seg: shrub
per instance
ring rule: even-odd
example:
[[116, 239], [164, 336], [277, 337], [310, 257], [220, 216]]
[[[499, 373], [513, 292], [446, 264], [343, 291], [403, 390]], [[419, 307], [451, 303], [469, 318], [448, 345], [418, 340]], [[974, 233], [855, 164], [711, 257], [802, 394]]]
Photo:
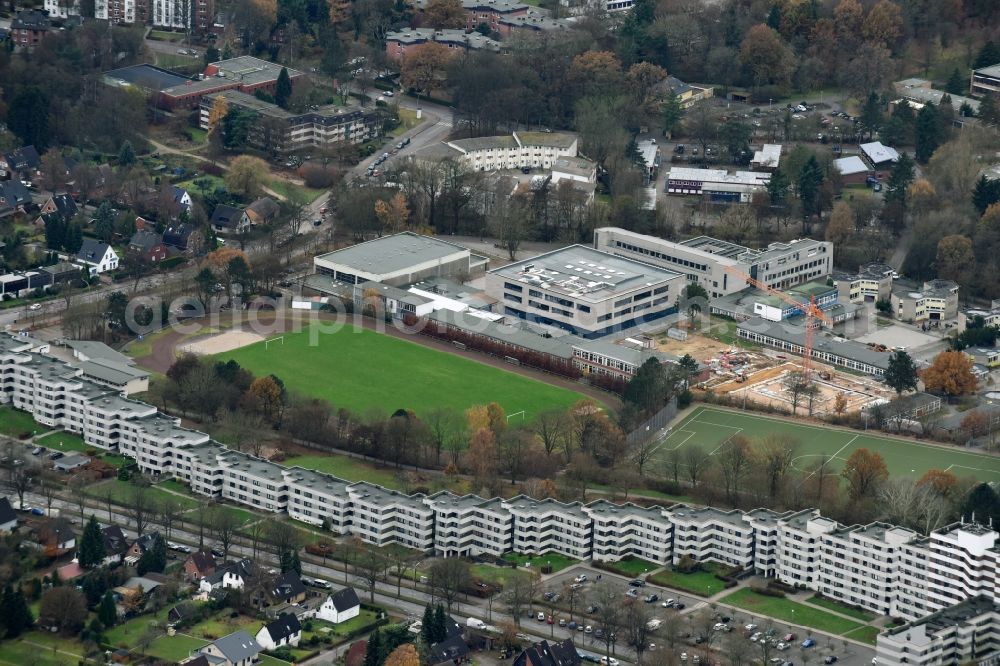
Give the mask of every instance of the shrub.
[[333, 185], [338, 179], [338, 172], [334, 167], [309, 164], [304, 166], [299, 170], [306, 186], [315, 189], [327, 188]]
[[751, 586], [750, 588], [754, 593], [766, 596], [778, 598], [785, 598], [785, 592], [769, 585], [768, 587], [763, 587]]

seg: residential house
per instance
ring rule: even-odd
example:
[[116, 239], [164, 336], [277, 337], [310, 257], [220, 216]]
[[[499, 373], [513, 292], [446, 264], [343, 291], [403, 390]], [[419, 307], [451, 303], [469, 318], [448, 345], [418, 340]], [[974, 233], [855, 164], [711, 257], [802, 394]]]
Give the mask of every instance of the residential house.
[[0, 215], [10, 214], [20, 211], [24, 211], [26, 206], [32, 204], [32, 198], [29, 190], [18, 180], [14, 179], [9, 181], [0, 181]]
[[75, 535], [71, 524], [66, 518], [50, 518], [35, 530], [35, 544], [49, 553], [57, 555], [73, 550], [76, 546]]
[[264, 650], [259, 643], [245, 630], [239, 630], [215, 641], [199, 649], [200, 653], [206, 657], [208, 662], [213, 666], [252, 666], [257, 663], [259, 654]]
[[91, 275], [96, 275], [117, 269], [119, 262], [119, 257], [112, 247], [104, 242], [89, 238], [84, 238], [81, 248], [76, 257], [76, 261], [88, 268]]
[[297, 603], [303, 601], [306, 596], [306, 590], [299, 575], [293, 571], [289, 571], [278, 576], [270, 587], [269, 593], [272, 603]]
[[153, 546], [155, 542], [160, 536], [158, 532], [151, 532], [142, 535], [134, 541], [125, 556], [125, 562], [130, 565], [135, 565], [145, 553], [149, 551]]
[[354, 588], [347, 587], [327, 597], [316, 613], [316, 617], [334, 624], [339, 624], [359, 615], [360, 611], [360, 602]]
[[183, 666], [214, 666], [213, 662], [210, 662], [205, 654], [201, 654], [199, 653], [179, 663]]
[[14, 530], [17, 526], [17, 517], [7, 496], [0, 499], [0, 532], [4, 533], [8, 533]]
[[245, 213], [251, 225], [258, 226], [269, 224], [275, 220], [280, 213], [280, 207], [274, 200], [269, 197], [263, 197], [253, 202], [246, 208]]
[[130, 548], [130, 543], [120, 527], [116, 525], [110, 525], [102, 528], [102, 536], [104, 544], [105, 554], [105, 558], [101, 565], [109, 565], [121, 563]]
[[144, 262], [153, 263], [166, 259], [167, 255], [167, 249], [160, 234], [146, 230], [137, 230], [133, 235], [129, 242], [128, 247], [129, 251], [140, 257]]
[[582, 661], [573, 640], [569, 638], [559, 642], [550, 643], [544, 640], [540, 641], [525, 649], [514, 659], [513, 666], [579, 666]]
[[17, 13], [10, 26], [11, 39], [15, 47], [30, 49], [34, 48], [46, 35], [51, 28], [51, 24], [48, 15], [44, 12], [36, 10], [22, 10]]
[[91, 457], [80, 454], [70, 454], [62, 457], [56, 460], [53, 466], [56, 471], [67, 473], [85, 467], [91, 463]]
[[193, 224], [186, 223], [168, 226], [163, 233], [163, 241], [165, 245], [189, 254], [196, 252], [202, 246], [197, 240], [201, 238]]
[[77, 214], [78, 210], [77, 204], [70, 194], [60, 194], [51, 196], [41, 207], [39, 212], [42, 216], [51, 215], [57, 215], [65, 220], [71, 219]]
[[204, 550], [200, 550], [188, 555], [184, 563], [184, 569], [186, 577], [193, 581], [201, 579], [211, 575], [216, 571], [217, 565], [214, 555], [210, 552]]
[[189, 193], [183, 188], [174, 185], [173, 190], [173, 201], [179, 206], [181, 210], [190, 210], [193, 202]]
[[0, 177], [15, 180], [30, 180], [40, 174], [41, 159], [34, 146], [30, 145], [0, 154]]
[[451, 616], [447, 616], [446, 623], [446, 636], [443, 640], [428, 647], [429, 657], [428, 663], [432, 666], [448, 663], [457, 664], [464, 660], [470, 651], [469, 645], [465, 639], [464, 628], [455, 621]]
[[297, 647], [300, 641], [302, 628], [298, 618], [292, 614], [284, 614], [263, 626], [256, 635], [256, 640], [261, 647], [266, 650], [273, 650], [283, 646]]
[[250, 220], [245, 210], [222, 204], [218, 204], [215, 209], [210, 224], [217, 233], [224, 234], [238, 234], [248, 229], [250, 225]]
[[81, 276], [81, 268], [75, 264], [68, 262], [60, 262], [50, 266], [41, 267], [40, 272], [48, 275], [50, 284], [55, 285], [79, 279]]
[[894, 148], [885, 145], [878, 141], [867, 143], [859, 145], [862, 158], [871, 169], [877, 172], [883, 172], [887, 173], [899, 159], [900, 155]]
[[225, 564], [217, 567], [215, 571], [202, 579], [198, 588], [204, 592], [210, 592], [220, 589], [243, 589], [246, 584], [256, 576], [256, 567], [252, 560], [245, 558], [237, 562]]

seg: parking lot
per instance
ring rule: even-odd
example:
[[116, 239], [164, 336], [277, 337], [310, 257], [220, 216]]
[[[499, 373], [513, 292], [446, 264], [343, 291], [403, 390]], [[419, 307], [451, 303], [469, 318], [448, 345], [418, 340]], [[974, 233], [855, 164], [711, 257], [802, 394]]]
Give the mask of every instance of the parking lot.
[[[645, 605], [649, 643], [653, 652], [673, 649], [681, 663], [716, 663], [734, 651], [743, 651], [747, 656], [776, 666], [819, 661], [842, 663], [851, 666], [871, 666], [875, 648], [807, 628], [755, 615], [743, 610], [659, 586], [581, 565], [572, 567], [545, 578], [540, 587], [540, 604], [533, 608], [534, 622], [552, 622], [573, 631], [577, 637], [574, 641], [584, 656], [598, 662], [605, 649], [600, 610], [594, 608], [595, 587], [600, 583], [620, 587], [622, 595]], [[579, 595], [571, 618], [567, 606], [567, 594]], [[734, 591], [729, 589], [717, 596], [723, 596]], [[575, 585], [576, 593], [568, 592]]]

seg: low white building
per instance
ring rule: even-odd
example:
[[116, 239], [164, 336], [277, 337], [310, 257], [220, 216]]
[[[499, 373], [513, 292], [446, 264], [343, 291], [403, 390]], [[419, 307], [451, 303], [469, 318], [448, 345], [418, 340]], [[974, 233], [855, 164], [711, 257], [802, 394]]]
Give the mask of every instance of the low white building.
[[317, 618], [336, 625], [358, 616], [360, 612], [360, 602], [354, 589], [348, 587], [328, 596], [316, 611]]
[[297, 647], [301, 639], [302, 628], [297, 615], [285, 613], [261, 627], [255, 636], [256, 640], [264, 650], [271, 651], [281, 647]]
[[738, 171], [731, 173], [724, 169], [693, 168], [687, 167], [672, 167], [667, 177], [666, 193], [677, 195], [704, 196], [712, 201], [719, 202], [746, 203], [750, 202], [754, 193], [764, 191], [770, 179], [770, 173], [750, 171]]
[[76, 256], [76, 262], [88, 268], [92, 276], [117, 269], [119, 264], [119, 257], [110, 245], [90, 238], [84, 238], [81, 247]]
[[761, 150], [755, 151], [750, 165], [752, 170], [774, 171], [779, 167], [782, 150], [782, 145], [778, 144], [764, 144]]

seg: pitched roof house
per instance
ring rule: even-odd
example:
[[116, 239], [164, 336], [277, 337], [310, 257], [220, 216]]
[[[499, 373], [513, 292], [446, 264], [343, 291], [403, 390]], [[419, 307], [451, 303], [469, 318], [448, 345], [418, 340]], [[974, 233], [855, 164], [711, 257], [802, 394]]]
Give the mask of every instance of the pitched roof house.
[[167, 618], [169, 622], [176, 623], [194, 616], [197, 611], [197, 606], [193, 603], [189, 601], [183, 601], [169, 610]]
[[277, 603], [296, 603], [305, 599], [306, 593], [306, 589], [298, 574], [293, 571], [289, 571], [278, 576], [270, 587], [269, 594], [272, 602]]
[[40, 208], [40, 215], [56, 214], [66, 220], [70, 219], [76, 215], [78, 211], [77, 205], [74, 199], [68, 194], [52, 195]]
[[202, 579], [199, 585], [199, 589], [204, 592], [210, 592], [220, 589], [243, 589], [246, 583], [256, 577], [256, 568], [252, 560], [245, 558], [237, 562], [229, 563], [218, 566], [215, 571]]
[[282, 646], [298, 646], [301, 638], [301, 625], [298, 618], [291, 614], [284, 614], [263, 626], [256, 635], [257, 642], [266, 650], [273, 650]]
[[18, 210], [23, 210], [26, 205], [32, 203], [32, 198], [29, 190], [18, 180], [11, 180], [9, 181], [0, 181], [0, 211], [7, 210], [10, 212], [14, 212]]
[[550, 643], [545, 640], [540, 641], [522, 651], [514, 660], [514, 666], [579, 666], [582, 661], [572, 639], [566, 639], [562, 641]]
[[215, 231], [223, 234], [238, 233], [243, 231], [250, 227], [250, 221], [245, 210], [222, 204], [216, 206], [210, 221], [210, 224]]
[[130, 544], [127, 538], [120, 527], [116, 525], [110, 525], [102, 528], [102, 535], [106, 556], [103, 564], [107, 565], [122, 562], [125, 555], [129, 550]]
[[192, 199], [189, 193], [183, 188], [177, 186], [173, 186], [173, 201], [178, 204], [182, 210], [189, 210], [192, 205]]
[[360, 609], [360, 602], [354, 588], [347, 587], [327, 597], [316, 613], [316, 617], [334, 624], [341, 623], [359, 615]]
[[165, 245], [170, 246], [189, 253], [195, 251], [195, 244], [191, 238], [196, 235], [196, 229], [192, 224], [184, 223], [168, 226], [163, 233], [163, 241]]
[[280, 212], [280, 207], [274, 200], [269, 197], [263, 197], [253, 202], [246, 208], [245, 213], [251, 225], [263, 225], [271, 222], [279, 216]]
[[51, 518], [37, 529], [35, 535], [35, 543], [40, 547], [48, 551], [57, 553], [69, 551], [75, 548], [75, 534], [69, 521], [64, 518]]
[[76, 261], [88, 267], [92, 276], [118, 268], [119, 257], [111, 246], [106, 243], [90, 238], [84, 238], [83, 243], [76, 257]]
[[35, 147], [29, 145], [0, 155], [0, 177], [9, 178], [15, 177], [29, 179], [38, 173], [41, 162], [40, 157]]
[[211, 575], [216, 571], [217, 565], [214, 555], [210, 552], [202, 550], [189, 554], [184, 563], [184, 567], [185, 575], [191, 580], [198, 580]]
[[125, 557], [125, 562], [132, 565], [136, 564], [143, 555], [152, 548], [155, 542], [160, 536], [158, 532], [151, 532], [142, 535], [133, 542]]
[[151, 263], [161, 261], [167, 257], [167, 249], [160, 234], [146, 230], [137, 230], [133, 235], [128, 244], [128, 250], [141, 257], [143, 261]]
[[10, 532], [17, 527], [17, 517], [7, 497], [2, 497], [0, 500], [0, 532]]
[[199, 649], [199, 652], [206, 656], [213, 666], [251, 666], [256, 663], [259, 654], [263, 649], [259, 643], [244, 630], [238, 630]]

